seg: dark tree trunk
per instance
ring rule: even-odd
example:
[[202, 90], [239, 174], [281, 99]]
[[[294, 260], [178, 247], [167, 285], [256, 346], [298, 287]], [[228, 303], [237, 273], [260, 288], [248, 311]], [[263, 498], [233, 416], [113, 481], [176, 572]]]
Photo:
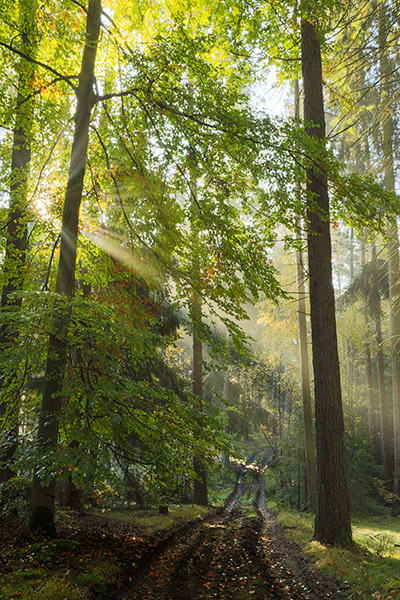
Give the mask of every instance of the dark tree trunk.
[[[394, 451], [393, 486], [395, 495], [400, 499], [400, 267], [398, 230], [395, 224], [388, 222], [386, 231], [388, 260], [390, 301], [391, 345], [392, 372], [393, 425], [394, 429], [393, 446]], [[381, 86], [381, 119], [384, 168], [384, 187], [391, 192], [395, 191], [395, 183], [393, 141], [394, 126], [393, 115], [393, 107], [391, 103], [391, 85], [390, 81], [393, 71], [393, 65], [390, 61], [388, 47], [388, 18], [386, 2], [382, 2], [379, 8], [378, 19]], [[395, 517], [400, 514], [400, 500], [396, 500], [392, 507], [392, 512]]]
[[[39, 419], [38, 436], [38, 446], [42, 448], [43, 453], [51, 454], [56, 449], [62, 400], [63, 382], [67, 358], [67, 346], [66, 342], [69, 323], [69, 315], [68, 300], [73, 294], [75, 276], [79, 213], [82, 195], [88, 143], [90, 117], [94, 100], [94, 70], [97, 46], [100, 30], [101, 8], [101, 0], [89, 0], [86, 30], [86, 39], [77, 93], [77, 108], [75, 116], [75, 129], [72, 147], [68, 182], [64, 204], [62, 223], [60, 254], [56, 283], [56, 292], [60, 297], [59, 304], [55, 308], [52, 332], [49, 339], [43, 396]], [[30, 529], [41, 529], [51, 533], [54, 529], [55, 478], [53, 476], [45, 485], [35, 469], [32, 486], [30, 524]]]
[[[13, 295], [22, 291], [24, 286], [28, 223], [28, 186], [31, 155], [31, 142], [34, 105], [33, 96], [34, 64], [20, 58], [19, 75], [12, 149], [10, 187], [10, 203], [8, 215], [6, 246], [3, 267], [4, 284], [1, 293], [1, 305], [2, 311], [19, 309], [21, 305], [21, 296]], [[0, 460], [6, 462], [6, 467], [0, 469], [0, 483], [6, 483], [14, 475], [11, 464], [17, 446], [18, 432], [19, 390], [16, 384], [17, 373], [2, 368], [0, 372], [1, 395], [0, 400], [0, 425], [4, 419], [5, 423], [1, 428], [2, 434], [0, 440]], [[22, 53], [34, 57], [36, 49], [36, 32], [33, 23], [35, 23], [37, 8], [36, 0], [20, 0], [20, 26], [22, 33]], [[18, 331], [15, 321], [11, 323], [6, 316], [0, 327], [0, 347], [4, 357], [18, 338]]]
[[[192, 309], [193, 313], [193, 354], [192, 359], [193, 363], [192, 368], [192, 391], [193, 395], [197, 396], [199, 400], [199, 410], [203, 410], [203, 387], [202, 342], [195, 331], [196, 327], [196, 323], [199, 323], [201, 318], [201, 308], [199, 295], [195, 294], [193, 300], [193, 305]], [[195, 504], [206, 506], [208, 505], [208, 493], [206, 475], [203, 463], [199, 457], [195, 455], [193, 461], [193, 468], [196, 476], [193, 483], [193, 500]]]
[[66, 483], [65, 492], [65, 506], [73, 510], [78, 512], [82, 512], [83, 508], [83, 491], [76, 486], [70, 474]]
[[[325, 168], [323, 164], [318, 164], [318, 157], [313, 157], [313, 165], [307, 172], [308, 217], [309, 221], [308, 246], [309, 276], [314, 378], [315, 384], [317, 467], [317, 505], [314, 535], [318, 541], [332, 545], [351, 546], [352, 540], [349, 505], [345, 468], [344, 445], [344, 430], [336, 326], [334, 292], [332, 280], [332, 261], [328, 195]], [[325, 139], [325, 123], [322, 88], [322, 70], [320, 48], [314, 24], [304, 20], [301, 29], [302, 65], [304, 88], [304, 121], [315, 124], [308, 127], [308, 133], [323, 144]]]
[[[227, 405], [228, 405], [230, 398], [230, 388], [229, 373], [227, 369], [224, 374], [223, 391], [223, 400], [225, 404], [224, 408], [223, 425], [224, 431], [228, 434], [228, 428], [229, 418], [225, 411]], [[229, 455], [226, 451], [222, 451], [222, 465], [225, 470], [229, 470], [230, 464]], [[229, 346], [231, 344], [228, 342]]]

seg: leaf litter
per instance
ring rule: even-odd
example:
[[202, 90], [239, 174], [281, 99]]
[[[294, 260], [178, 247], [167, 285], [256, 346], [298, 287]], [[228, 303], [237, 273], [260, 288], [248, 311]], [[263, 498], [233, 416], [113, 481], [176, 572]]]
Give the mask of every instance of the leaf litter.
[[248, 516], [239, 504], [246, 486], [246, 472], [251, 466], [252, 459], [239, 471], [235, 488], [226, 501], [224, 508], [213, 509], [205, 516], [150, 535], [133, 521], [121, 523], [106, 517], [82, 515], [59, 522], [57, 539], [44, 544], [29, 538], [22, 529], [17, 540], [15, 533], [0, 540], [2, 565], [5, 570], [15, 568], [16, 555], [21, 573], [34, 568], [39, 575], [42, 570], [62, 568], [72, 574], [85, 572], [100, 561], [109, 566], [107, 584], [91, 586], [92, 597], [101, 600], [291, 600], [345, 600], [351, 592], [349, 586], [326, 577], [315, 569], [303, 555], [300, 546], [286, 539], [274, 516], [265, 506], [265, 485], [261, 468], [257, 478], [257, 489], [254, 502], [256, 516]]

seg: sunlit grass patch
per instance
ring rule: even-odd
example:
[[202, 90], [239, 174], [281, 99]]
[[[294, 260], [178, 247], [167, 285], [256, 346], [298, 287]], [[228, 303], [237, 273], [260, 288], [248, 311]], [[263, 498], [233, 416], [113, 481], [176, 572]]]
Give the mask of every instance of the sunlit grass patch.
[[0, 586], [1, 600], [8, 600], [46, 600], [85, 600], [89, 598], [88, 589], [83, 588], [62, 575], [50, 575], [43, 572], [33, 577], [28, 573], [16, 572], [8, 581]]
[[203, 506], [193, 505], [183, 505], [181, 506], [169, 506], [167, 515], [160, 514], [157, 509], [137, 509], [126, 511], [111, 510], [101, 514], [109, 519], [126, 522], [132, 522], [146, 529], [146, 533], [170, 528], [182, 521], [188, 521], [198, 517], [202, 517], [209, 512], [209, 508]]
[[365, 547], [372, 552], [381, 556], [385, 556], [400, 559], [400, 524], [399, 519], [387, 516], [383, 517], [368, 518], [368, 521], [359, 519], [353, 519], [353, 534], [355, 541]]
[[281, 511], [277, 519], [284, 527], [287, 536], [303, 546], [305, 555], [314, 561], [316, 569], [321, 569], [326, 575], [339, 579], [352, 585], [352, 590], [348, 598], [371, 599], [371, 598], [388, 600], [395, 597], [400, 597], [400, 524], [398, 520], [389, 517], [359, 518], [353, 520], [353, 538], [355, 543], [353, 551], [329, 547], [313, 540], [313, 516], [306, 514], [299, 514], [292, 511]]

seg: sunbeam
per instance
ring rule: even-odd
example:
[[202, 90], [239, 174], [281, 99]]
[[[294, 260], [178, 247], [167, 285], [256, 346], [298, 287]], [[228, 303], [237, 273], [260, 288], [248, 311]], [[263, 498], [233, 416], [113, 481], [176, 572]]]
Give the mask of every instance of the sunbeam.
[[145, 257], [145, 250], [138, 249], [127, 246], [127, 241], [124, 237], [117, 233], [106, 232], [98, 228], [94, 231], [91, 225], [86, 224], [83, 231], [84, 235], [94, 244], [101, 249], [107, 254], [132, 271], [145, 279], [151, 283], [156, 283], [159, 278], [159, 273], [155, 266]]

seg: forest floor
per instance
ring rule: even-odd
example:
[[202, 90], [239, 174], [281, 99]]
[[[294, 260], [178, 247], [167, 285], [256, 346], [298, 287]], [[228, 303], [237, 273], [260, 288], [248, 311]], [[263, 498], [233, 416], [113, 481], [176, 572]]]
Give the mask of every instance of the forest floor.
[[[0, 542], [0, 573], [0, 599], [74, 600], [81, 598], [95, 598], [107, 600], [260, 600], [285, 599], [289, 600], [342, 599], [353, 597], [349, 586], [324, 576], [307, 561], [298, 545], [287, 540], [272, 513], [266, 509], [263, 467], [269, 456], [256, 460], [254, 455], [246, 465], [239, 466], [235, 488], [226, 500], [223, 508], [212, 510], [204, 516], [174, 526], [165, 530], [148, 534], [132, 522], [117, 522], [104, 517], [86, 515], [60, 522], [57, 539], [44, 541], [9, 538], [5, 535]], [[254, 496], [254, 509], [247, 512], [239, 505], [250, 479]]]

